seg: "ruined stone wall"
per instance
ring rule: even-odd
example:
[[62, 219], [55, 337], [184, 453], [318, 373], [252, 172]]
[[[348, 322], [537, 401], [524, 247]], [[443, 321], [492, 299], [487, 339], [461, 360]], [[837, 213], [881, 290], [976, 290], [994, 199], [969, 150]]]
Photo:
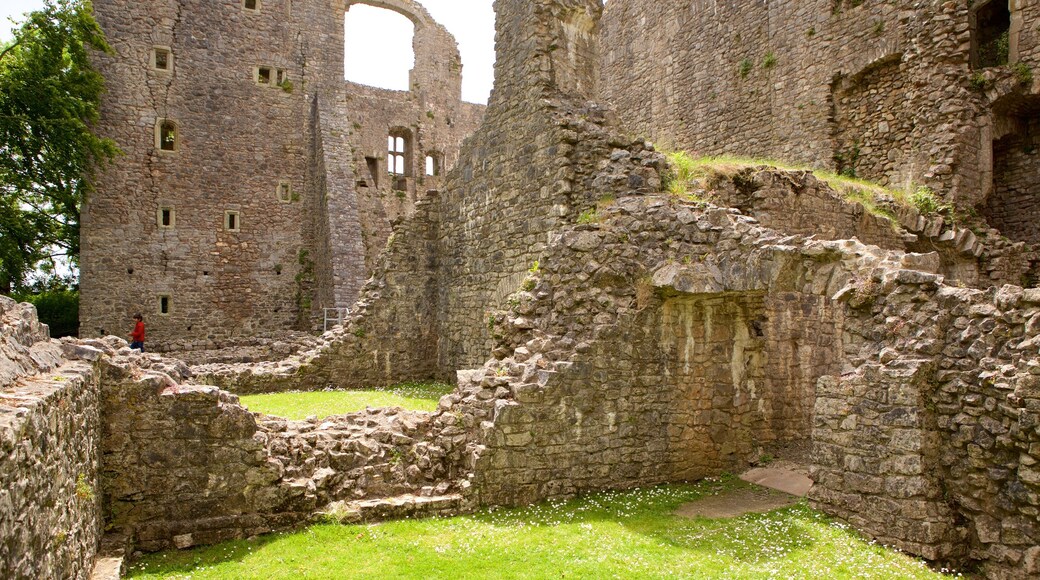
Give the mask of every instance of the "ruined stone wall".
[[742, 468], [776, 446], [808, 440], [816, 377], [836, 370], [840, 354], [839, 316], [825, 298], [809, 294], [781, 265], [758, 263], [739, 234], [720, 226], [728, 219], [721, 209], [710, 218], [661, 198], [626, 197], [602, 211], [600, 223], [563, 230], [552, 239], [539, 272], [507, 301], [509, 312], [496, 314], [497, 359], [479, 371], [460, 373], [461, 408], [490, 423], [476, 453], [475, 489], [483, 503], [522, 503], [594, 489], [619, 488], [699, 478]]
[[[426, 195], [426, 191], [439, 189], [446, 174], [454, 167], [463, 138], [474, 132], [483, 116], [483, 106], [463, 103], [456, 93], [453, 100], [425, 91], [415, 90], [407, 92], [386, 90], [348, 83], [339, 114], [352, 121], [351, 142], [355, 155], [356, 188], [362, 215], [362, 234], [365, 244], [365, 265], [370, 272], [393, 230], [392, 225], [413, 213], [415, 200]], [[391, 134], [404, 135], [407, 151], [404, 177], [390, 175], [388, 164], [388, 138]], [[433, 175], [427, 175], [427, 156], [434, 159]]]
[[[604, 97], [617, 107], [627, 126], [668, 145], [704, 154], [734, 154], [771, 157], [827, 168], [837, 168], [899, 187], [912, 183], [927, 185], [969, 208], [985, 199], [991, 179], [992, 99], [1011, 92], [1036, 91], [1019, 80], [1003, 85], [993, 79], [1014, 77], [1012, 67], [971, 70], [972, 15], [983, 3], [895, 2], [720, 2], [713, 0], [673, 0], [651, 3], [623, 0], [608, 3], [604, 19], [601, 85]], [[1036, 32], [1024, 25], [1039, 18], [1035, 4], [1012, 2], [1011, 62], [1036, 67]]]
[[1037, 476], [1038, 412], [1036, 329], [1038, 310], [1036, 291], [1009, 286], [983, 291], [947, 287], [931, 276], [908, 272], [898, 275], [898, 284], [866, 280], [851, 301], [845, 329], [847, 358], [856, 370], [820, 381], [815, 413], [814, 442], [814, 502], [880, 540], [934, 560], [982, 561], [987, 578], [1028, 578], [1040, 572], [1036, 511], [1040, 502], [1040, 480]]
[[60, 345], [48, 339], [46, 326], [38, 323], [34, 307], [0, 296], [0, 537], [0, 576], [7, 578], [89, 578], [102, 530], [98, 485], [100, 410], [97, 377], [87, 363], [66, 364]]
[[1022, 134], [1012, 133], [996, 141], [994, 145], [994, 173], [996, 177], [993, 192], [982, 211], [992, 225], [1013, 240], [1040, 243], [1040, 209], [1036, 203], [1040, 188], [1037, 178], [1040, 173], [1040, 156], [1030, 136], [1040, 129], [1040, 120], [1029, 120]]
[[436, 308], [438, 302], [437, 269], [442, 260], [437, 251], [440, 232], [439, 200], [435, 191], [416, 203], [416, 211], [405, 226], [392, 236], [371, 280], [366, 284], [343, 326], [326, 334], [318, 347], [277, 362], [232, 366], [217, 364], [196, 366], [197, 382], [217, 385], [239, 394], [333, 387], [344, 388], [368, 388], [392, 385], [403, 381], [439, 378], [451, 379], [438, 368], [438, 349], [443, 338], [439, 332], [441, 315]]

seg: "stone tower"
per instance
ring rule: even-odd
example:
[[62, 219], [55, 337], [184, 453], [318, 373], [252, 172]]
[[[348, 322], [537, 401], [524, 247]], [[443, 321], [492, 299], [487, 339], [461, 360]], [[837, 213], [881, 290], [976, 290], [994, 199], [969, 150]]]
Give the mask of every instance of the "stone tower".
[[[375, 0], [366, 4], [398, 12], [413, 22], [415, 63], [408, 92], [386, 90], [344, 82], [344, 14], [357, 2], [340, 0], [226, 0], [201, 2], [185, 0], [98, 0], [94, 10], [116, 53], [97, 59], [109, 87], [102, 106], [101, 133], [116, 140], [124, 153], [103, 175], [84, 209], [81, 271], [82, 309], [81, 329], [85, 336], [121, 332], [129, 315], [140, 310], [149, 322], [150, 342], [159, 348], [208, 346], [243, 337], [309, 327], [326, 307], [349, 307], [392, 230], [391, 222], [412, 212], [415, 201], [437, 187], [441, 175], [454, 164], [460, 141], [478, 125], [485, 107], [461, 102], [461, 62], [453, 37], [412, 0]], [[392, 152], [387, 138], [401, 147]]]

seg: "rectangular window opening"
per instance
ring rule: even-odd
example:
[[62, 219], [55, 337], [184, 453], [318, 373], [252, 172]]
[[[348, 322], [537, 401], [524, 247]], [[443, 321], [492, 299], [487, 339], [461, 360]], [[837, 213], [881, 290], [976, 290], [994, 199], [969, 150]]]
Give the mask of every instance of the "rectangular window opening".
[[374, 157], [365, 157], [368, 171], [372, 181], [370, 186], [374, 188], [379, 188], [379, 160]]
[[158, 225], [163, 228], [172, 228], [175, 224], [175, 214], [173, 209], [169, 207], [160, 207], [158, 214]]
[[292, 196], [291, 185], [287, 182], [280, 182], [278, 188], [278, 199], [284, 203], [288, 203], [292, 201]]
[[272, 69], [269, 67], [257, 67], [257, 75], [256, 82], [259, 84], [263, 84], [267, 85], [271, 84], [272, 73]]
[[169, 49], [161, 47], [155, 47], [153, 50], [153, 67], [155, 70], [166, 71], [170, 70], [171, 66], [171, 53]]
[[159, 313], [165, 315], [170, 313], [170, 300], [169, 296], [159, 296]]
[[165, 120], [161, 122], [159, 132], [159, 148], [164, 151], [176, 151], [178, 146], [176, 125], [171, 121]]
[[239, 212], [235, 211], [225, 211], [225, 229], [228, 231], [237, 232], [240, 228], [240, 219]]
[[259, 0], [243, 0], [243, 8], [247, 10], [258, 11], [260, 7], [259, 4]]

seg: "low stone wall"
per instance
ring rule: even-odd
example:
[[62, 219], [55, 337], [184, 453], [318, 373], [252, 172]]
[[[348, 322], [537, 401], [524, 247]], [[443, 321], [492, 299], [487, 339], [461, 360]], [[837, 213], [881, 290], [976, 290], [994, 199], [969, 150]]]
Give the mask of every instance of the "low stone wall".
[[97, 379], [89, 364], [64, 361], [60, 344], [47, 338], [47, 327], [38, 322], [34, 308], [0, 295], [0, 538], [0, 578], [88, 578], [102, 529], [98, 492], [99, 407]]
[[[446, 461], [451, 448], [451, 430], [462, 433], [451, 414], [435, 420], [432, 414], [389, 409], [373, 410], [311, 422], [256, 416], [240, 405], [236, 396], [210, 386], [178, 385], [168, 374], [152, 371], [142, 374], [138, 366], [105, 362], [102, 391], [104, 412], [101, 475], [106, 525], [127, 534], [140, 549], [148, 551], [210, 543], [264, 533], [305, 522], [333, 501], [411, 494], [428, 496], [464, 488], [458, 472]], [[438, 440], [430, 431], [448, 428], [448, 439]]]

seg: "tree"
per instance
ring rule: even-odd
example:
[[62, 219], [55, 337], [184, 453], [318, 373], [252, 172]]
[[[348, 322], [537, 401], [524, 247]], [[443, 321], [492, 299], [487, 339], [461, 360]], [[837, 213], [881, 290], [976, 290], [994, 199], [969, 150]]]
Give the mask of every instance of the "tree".
[[94, 135], [93, 126], [99, 118], [100, 97], [104, 89], [103, 77], [91, 67], [90, 51], [112, 52], [95, 18], [90, 0], [46, 0], [43, 9], [30, 13], [9, 43], [0, 50], [0, 293], [22, 287], [30, 273], [53, 271], [54, 260], [63, 257], [74, 263], [78, 260], [80, 208], [98, 168], [119, 153], [114, 142]]

